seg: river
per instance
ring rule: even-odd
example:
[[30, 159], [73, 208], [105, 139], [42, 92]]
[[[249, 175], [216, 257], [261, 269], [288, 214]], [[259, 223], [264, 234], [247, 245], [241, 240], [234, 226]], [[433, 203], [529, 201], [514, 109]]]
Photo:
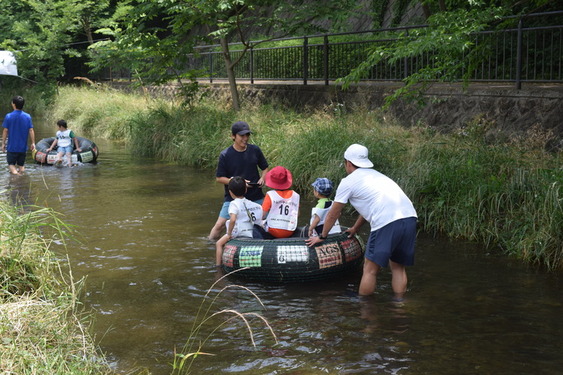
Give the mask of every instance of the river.
[[[211, 313], [224, 309], [260, 313], [268, 320], [279, 342], [257, 321], [252, 324], [257, 347], [252, 346], [248, 332], [240, 320], [231, 321], [213, 332], [222, 320], [218, 318], [211, 320], [196, 337], [205, 342], [202, 351], [212, 354], [199, 356], [192, 367], [194, 374], [491, 374], [559, 374], [563, 368], [563, 298], [561, 274], [549, 274], [473, 244], [434, 238], [420, 233], [418, 240], [416, 265], [408, 269], [409, 291], [403, 304], [391, 301], [390, 275], [386, 270], [380, 275], [377, 292], [373, 297], [360, 298], [356, 295], [360, 273], [337, 280], [286, 286], [252, 283], [230, 278], [220, 282], [208, 295], [215, 297], [220, 288], [230, 284], [244, 286], [261, 298], [263, 308], [246, 289], [233, 287], [223, 292], [211, 307]], [[145, 368], [155, 375], [169, 374], [175, 350], [180, 351], [188, 338], [199, 306], [209, 307], [205, 294], [218, 277], [214, 267], [214, 246], [206, 238], [221, 206], [222, 187], [215, 183], [213, 171], [190, 168], [139, 157], [122, 145], [95, 139], [101, 151], [98, 163], [66, 168], [36, 165], [29, 159], [25, 176], [9, 176], [3, 156], [0, 190], [9, 189], [12, 199], [49, 207], [62, 214], [65, 222], [75, 225], [80, 235], [65, 248], [61, 244], [53, 247], [63, 261], [68, 253], [74, 278], [86, 278], [82, 299], [88, 312], [93, 310], [93, 335], [116, 372], [125, 374], [134, 369]], [[304, 224], [314, 198], [307, 192], [302, 192], [301, 220]], [[37, 129], [38, 139], [49, 136], [56, 129]], [[344, 218], [343, 224], [349, 224], [351, 218]]]

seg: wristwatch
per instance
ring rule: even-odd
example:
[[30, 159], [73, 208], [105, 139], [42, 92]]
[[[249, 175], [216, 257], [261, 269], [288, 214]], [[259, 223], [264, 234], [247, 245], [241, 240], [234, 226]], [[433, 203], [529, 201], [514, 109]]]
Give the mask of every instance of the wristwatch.
[[322, 233], [320, 236], [319, 234], [319, 239], [324, 240], [328, 237], [327, 236], [323, 236]]

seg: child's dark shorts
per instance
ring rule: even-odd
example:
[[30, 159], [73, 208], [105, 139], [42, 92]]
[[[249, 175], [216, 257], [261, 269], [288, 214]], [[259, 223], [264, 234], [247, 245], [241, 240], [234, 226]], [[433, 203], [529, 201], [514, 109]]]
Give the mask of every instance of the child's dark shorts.
[[365, 257], [382, 267], [387, 267], [390, 260], [403, 265], [409, 266], [414, 264], [414, 259], [417, 219], [416, 217], [409, 217], [391, 222], [383, 227], [372, 232], [370, 234], [366, 248]]

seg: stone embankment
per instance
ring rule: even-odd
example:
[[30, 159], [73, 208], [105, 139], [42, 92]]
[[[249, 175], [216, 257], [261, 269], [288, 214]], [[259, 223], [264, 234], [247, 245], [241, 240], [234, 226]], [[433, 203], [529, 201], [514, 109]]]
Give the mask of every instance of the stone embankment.
[[[469, 125], [478, 123], [486, 124], [486, 131], [491, 140], [526, 136], [534, 134], [546, 140], [545, 147], [553, 151], [563, 150], [563, 84], [523, 84], [522, 89], [518, 90], [511, 84], [506, 83], [471, 84], [465, 88], [460, 84], [437, 84], [429, 88], [423, 96], [424, 105], [403, 100], [393, 103], [387, 111], [402, 126], [421, 126], [430, 127], [442, 132], [451, 132], [462, 131]], [[332, 110], [339, 107], [348, 110], [375, 110], [384, 105], [385, 98], [398, 88], [397, 84], [373, 82], [360, 84], [345, 90], [335, 84], [325, 85], [321, 82], [311, 82], [305, 86], [300, 82], [287, 83], [283, 82], [261, 82], [257, 81], [253, 84], [241, 80], [238, 85], [242, 100], [257, 103], [281, 103], [297, 110], [310, 108]], [[230, 101], [229, 85], [222, 80], [211, 83], [202, 81], [203, 89], [212, 96]], [[154, 95], [168, 95], [174, 92], [174, 86], [149, 89]]]
[[[547, 140], [546, 147], [553, 150], [563, 150], [563, 84], [526, 84], [519, 90], [509, 84], [471, 84], [466, 89], [459, 85], [437, 84], [429, 88], [422, 97], [424, 104], [404, 101], [398, 101], [391, 105], [388, 111], [402, 126], [427, 126], [443, 132], [461, 131], [470, 124], [478, 122], [486, 124], [488, 134], [492, 139], [513, 137], [539, 133]], [[333, 107], [339, 104], [351, 109], [356, 108], [372, 110], [382, 107], [385, 99], [398, 86], [384, 83], [370, 83], [358, 85], [343, 91], [339, 86], [318, 84], [259, 84], [251, 85], [242, 83], [238, 86], [244, 98], [262, 102], [275, 101], [285, 103], [294, 108], [312, 107], [319, 108]], [[228, 88], [225, 84], [215, 83], [207, 90], [228, 93]]]

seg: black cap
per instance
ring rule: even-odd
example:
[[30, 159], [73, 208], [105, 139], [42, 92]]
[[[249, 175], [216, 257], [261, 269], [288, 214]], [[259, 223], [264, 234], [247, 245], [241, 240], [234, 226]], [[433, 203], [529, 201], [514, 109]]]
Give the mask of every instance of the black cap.
[[239, 135], [244, 135], [249, 134], [251, 133], [249, 125], [245, 122], [243, 121], [238, 121], [233, 124], [231, 129], [232, 131], [233, 136], [234, 135], [238, 134]]

